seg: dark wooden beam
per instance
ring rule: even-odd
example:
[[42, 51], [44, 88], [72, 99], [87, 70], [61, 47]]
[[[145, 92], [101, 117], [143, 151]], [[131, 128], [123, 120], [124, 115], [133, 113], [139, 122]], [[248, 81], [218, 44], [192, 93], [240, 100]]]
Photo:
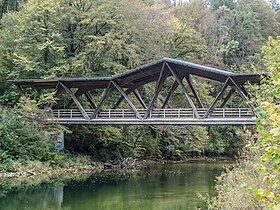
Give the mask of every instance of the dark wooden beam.
[[76, 104], [83, 117], [88, 120], [89, 118], [89, 117], [84, 109], [80, 103], [77, 98], [71, 90], [65, 85], [61, 82], [59, 82], [60, 84], [63, 88], [73, 100], [75, 104]]
[[166, 63], [164, 62], [162, 65], [161, 71], [158, 79], [156, 85], [154, 93], [152, 96], [152, 97], [146, 111], [144, 118], [145, 120], [148, 117], [151, 111], [155, 101], [158, 96], [158, 95], [160, 92], [166, 79], [166, 72], [169, 72], [165, 70]]
[[235, 89], [233, 88], [231, 88], [224, 100], [220, 106], [220, 108], [223, 108], [228, 101], [231, 97], [235, 91]]
[[[149, 79], [135, 83], [132, 85], [131, 86], [131, 87], [126, 90], [125, 93], [128, 95], [136, 89], [139, 88], [139, 87], [151, 82], [153, 82], [155, 80], [155, 76], [151, 76]], [[122, 95], [119, 100], [116, 103], [113, 108], [116, 109], [124, 99], [124, 98]]]
[[138, 90], [136, 88], [133, 92], [135, 96], [141, 105], [144, 109], [147, 109], [147, 106], [141, 96]]
[[193, 82], [192, 78], [190, 74], [189, 74], [185, 77], [190, 87], [193, 94], [197, 101], [200, 108], [204, 108], [203, 104], [199, 96], [196, 88]]
[[92, 97], [91, 93], [88, 91], [85, 93], [85, 95], [87, 99], [90, 104], [90, 106], [94, 109], [96, 109], [97, 106], [95, 102]]
[[244, 86], [242, 84], [240, 87], [241, 89], [248, 98], [248, 93]]
[[228, 77], [221, 89], [219, 93], [218, 93], [216, 97], [212, 103], [209, 107], [204, 116], [203, 117], [203, 118], [207, 118], [215, 105], [216, 105], [217, 102], [220, 98], [226, 89], [229, 85], [230, 79], [230, 77]]
[[246, 95], [236, 83], [230, 76], [230, 80], [235, 87], [238, 94], [239, 92], [240, 96], [244, 99], [243, 100], [247, 101], [247, 102], [249, 106], [252, 110], [255, 115], [259, 117], [260, 116], [256, 113], [254, 105], [252, 103]]
[[139, 113], [133, 104], [128, 96], [123, 90], [116, 82], [112, 81], [112, 83], [117, 89], [125, 99], [128, 103], [129, 105], [135, 113], [137, 117], [137, 118], [142, 119], [141, 115]]
[[[175, 80], [169, 91], [169, 92], [162, 106], [162, 108], [165, 108], [170, 98], [173, 94], [179, 85], [177, 81], [178, 80]], [[181, 82], [183, 78], [183, 77], [182, 75], [180, 78]]]
[[100, 102], [97, 106], [95, 110], [91, 116], [90, 118], [92, 119], [96, 118], [101, 108], [104, 104], [108, 98], [109, 98], [112, 93], [114, 88], [112, 86], [112, 82], [110, 82], [105, 90], [104, 94]]
[[[75, 94], [75, 97], [78, 98], [82, 95], [91, 90], [93, 88], [84, 87], [82, 88], [78, 88], [78, 89]], [[66, 108], [70, 107], [74, 102], [72, 98], [66, 106]]]
[[182, 89], [186, 97], [188, 102], [193, 110], [196, 117], [199, 118], [200, 118], [200, 117], [194, 104], [191, 98], [188, 93], [186, 88], [182, 81], [181, 81], [179, 76], [175, 70], [174, 70], [170, 67], [168, 63], [166, 63], [167, 66], [170, 71], [175, 78], [179, 85]]

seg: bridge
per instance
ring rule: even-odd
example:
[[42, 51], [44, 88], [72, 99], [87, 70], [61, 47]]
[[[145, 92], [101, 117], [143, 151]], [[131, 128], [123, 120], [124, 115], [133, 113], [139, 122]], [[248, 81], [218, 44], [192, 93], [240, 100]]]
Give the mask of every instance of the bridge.
[[[54, 90], [56, 98], [60, 99], [57, 104], [47, 104], [47, 107], [51, 107], [53, 111], [47, 120], [49, 123], [74, 124], [115, 125], [128, 125], [132, 124], [139, 125], [255, 125], [257, 116], [253, 103], [249, 99], [249, 95], [246, 89], [246, 83], [259, 84], [261, 79], [264, 74], [248, 73], [235, 73], [220, 69], [214, 68], [179, 60], [168, 58], [164, 58], [155, 62], [144, 65], [113, 77], [69, 78], [13, 80], [9, 81], [17, 86], [23, 92], [24, 87], [30, 87], [38, 91], [39, 94], [43, 90]], [[200, 97], [199, 90], [195, 84], [202, 84], [211, 81], [216, 82], [220, 88], [213, 101], [206, 108], [206, 103]], [[239, 107], [232, 107], [228, 106], [228, 102], [234, 94], [239, 95], [242, 100]], [[182, 107], [177, 107], [171, 104], [171, 98], [179, 88], [181, 92], [181, 98], [178, 99]], [[145, 88], [152, 89], [153, 94], [150, 96], [145, 96]], [[66, 99], [67, 105], [64, 104]]]

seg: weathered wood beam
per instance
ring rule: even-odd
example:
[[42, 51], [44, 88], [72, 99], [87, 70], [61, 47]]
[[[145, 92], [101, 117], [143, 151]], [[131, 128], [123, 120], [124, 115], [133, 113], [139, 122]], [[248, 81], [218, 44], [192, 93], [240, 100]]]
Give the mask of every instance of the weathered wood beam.
[[137, 118], [142, 119], [141, 115], [139, 113], [133, 104], [128, 96], [123, 90], [116, 82], [112, 81], [112, 83], [117, 89], [125, 99], [128, 103], [129, 105], [135, 113], [137, 117]]
[[[144, 81], [139, 82], [135, 83], [124, 92], [128, 95], [136, 89], [139, 88], [139, 87], [151, 82], [153, 82], [156, 78], [155, 76], [151, 76], [150, 78]], [[124, 98], [122, 95], [119, 100], [116, 103], [113, 108], [116, 109], [121, 103], [124, 99]]]
[[185, 77], [190, 87], [193, 94], [197, 101], [200, 108], [204, 108], [203, 104], [200, 98], [197, 90], [193, 82], [192, 78], [190, 74], [189, 74]]
[[197, 118], [201, 118], [200, 117], [194, 104], [191, 98], [188, 93], [186, 88], [182, 81], [180, 79], [179, 75], [170, 67], [168, 63], [166, 63], [167, 66], [170, 71], [175, 78], [179, 85], [182, 89], [186, 97], [188, 102], [193, 110], [194, 113]]
[[91, 93], [88, 91], [85, 93], [84, 93], [87, 99], [90, 104], [90, 106], [94, 109], [96, 109], [97, 106], [95, 102], [92, 97]]
[[247, 101], [248, 104], [251, 109], [255, 115], [259, 117], [260, 116], [256, 113], [254, 105], [252, 103], [246, 95], [237, 84], [230, 76], [230, 80], [235, 87], [238, 94], [239, 92], [240, 96], [244, 99], [243, 100]]
[[[89, 88], [88, 87], [84, 88], [78, 88], [78, 89], [75, 94], [75, 97], [78, 98], [82, 95], [91, 90], [93, 88]], [[74, 102], [72, 98], [66, 106], [66, 108], [70, 107]]]
[[[162, 106], [162, 108], [165, 108], [170, 98], [178, 87], [179, 85], [177, 81], [178, 80], [175, 80], [169, 91], [169, 92]], [[182, 75], [180, 78], [181, 82], [183, 78], [183, 77]]]
[[88, 120], [89, 118], [88, 114], [86, 112], [75, 95], [74, 94], [66, 85], [61, 82], [60, 83], [60, 84], [67, 93], [73, 100], [74, 102], [77, 106], [83, 117]]
[[248, 98], [248, 93], [244, 86], [242, 84], [240, 87], [241, 89]]
[[154, 93], [152, 96], [151, 100], [147, 108], [144, 118], [145, 120], [148, 117], [151, 111], [155, 101], [158, 96], [158, 95], [160, 92], [166, 79], [166, 72], [169, 72], [165, 70], [166, 63], [164, 62], [161, 69], [160, 74], [157, 81]]
[[147, 109], [147, 106], [141, 96], [138, 90], [136, 88], [133, 92], [135, 96], [141, 105], [144, 109]]
[[[61, 85], [60, 86], [60, 82], [57, 82], [57, 85], [56, 85], [54, 98], [59, 98], [65, 91]], [[51, 101], [53, 102], [47, 104], [46, 107], [47, 108], [52, 108], [54, 104], [54, 101]]]
[[101, 108], [104, 104], [108, 98], [109, 98], [112, 93], [114, 88], [113, 89], [112, 82], [110, 82], [107, 87], [102, 98], [100, 102], [97, 106], [95, 110], [92, 114], [90, 118], [92, 119], [96, 118]]
[[228, 77], [221, 89], [219, 93], [218, 93], [216, 97], [212, 103], [209, 107], [205, 114], [204, 114], [203, 118], [207, 118], [215, 105], [216, 105], [217, 102], [220, 98], [226, 89], [229, 85], [230, 77]]
[[224, 100], [220, 106], [220, 108], [223, 108], [225, 105], [229, 100], [235, 91], [235, 89], [233, 88], [231, 88]]

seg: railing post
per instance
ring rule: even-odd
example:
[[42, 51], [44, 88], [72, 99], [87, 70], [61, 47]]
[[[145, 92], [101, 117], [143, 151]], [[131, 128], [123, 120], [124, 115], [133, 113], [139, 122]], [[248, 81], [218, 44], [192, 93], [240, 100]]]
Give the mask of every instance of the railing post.
[[194, 110], [192, 110], [193, 118], [195, 118], [195, 114]]
[[58, 120], [60, 117], [60, 110], [58, 109], [57, 116]]
[[164, 118], [166, 118], [166, 114], [165, 111], [167, 110], [163, 109]]
[[111, 110], [109, 108], [108, 113], [108, 117], [110, 120], [111, 116]]
[[72, 108], [70, 111], [70, 117], [72, 120], [73, 117]]
[[241, 108], [239, 108], [239, 118], [241, 118]]
[[122, 118], [126, 117], [124, 116], [125, 112], [124, 114], [124, 109], [122, 109]]
[[223, 118], [225, 118], [225, 108], [223, 108]]
[[152, 117], [152, 111], [154, 110], [150, 110], [149, 116], [150, 116], [151, 119]]
[[178, 109], [178, 117], [179, 119], [181, 115], [180, 114], [180, 109]]

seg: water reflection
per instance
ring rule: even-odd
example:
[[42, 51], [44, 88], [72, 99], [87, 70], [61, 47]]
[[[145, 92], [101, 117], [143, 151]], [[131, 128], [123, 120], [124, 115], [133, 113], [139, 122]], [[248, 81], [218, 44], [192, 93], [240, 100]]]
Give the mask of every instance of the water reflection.
[[214, 190], [215, 176], [219, 175], [223, 169], [221, 163], [189, 163], [191, 164], [150, 166], [144, 170], [124, 172], [116, 171], [110, 171], [94, 174], [85, 181], [72, 181], [54, 187], [49, 184], [44, 184], [37, 187], [27, 187], [23, 190], [11, 193], [7, 197], [0, 199], [0, 209], [7, 210], [18, 210], [16, 209], [25, 210], [37, 209], [44, 210], [48, 209], [90, 210], [94, 209], [103, 210], [112, 210], [123, 209], [121, 210], [142, 209], [148, 210], [161, 209], [165, 210], [194, 209], [197, 207], [205, 207], [202, 201], [197, 198], [197, 193], [214, 195]]

